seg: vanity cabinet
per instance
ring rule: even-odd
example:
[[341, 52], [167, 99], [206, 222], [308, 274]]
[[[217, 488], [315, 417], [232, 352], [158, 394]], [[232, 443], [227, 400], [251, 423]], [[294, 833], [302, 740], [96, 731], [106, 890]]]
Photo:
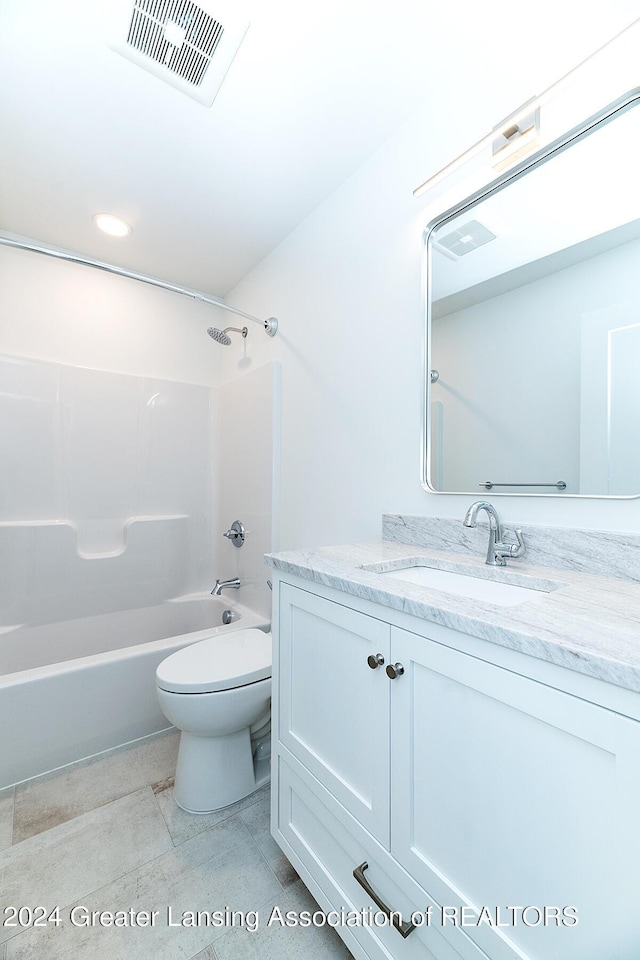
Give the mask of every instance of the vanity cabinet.
[[[342, 911], [338, 930], [356, 957], [428, 960], [588, 960], [631, 960], [640, 956], [640, 936], [636, 926], [640, 848], [640, 723], [562, 688], [565, 670], [549, 665], [546, 683], [526, 676], [530, 657], [512, 654], [508, 669], [492, 656], [491, 645], [451, 630], [298, 578], [283, 575], [274, 582], [274, 681], [273, 834], [325, 910]], [[402, 914], [403, 932], [388, 924], [378, 902]], [[362, 913], [363, 921], [349, 926], [350, 910]], [[404, 937], [413, 913], [418, 925]]]

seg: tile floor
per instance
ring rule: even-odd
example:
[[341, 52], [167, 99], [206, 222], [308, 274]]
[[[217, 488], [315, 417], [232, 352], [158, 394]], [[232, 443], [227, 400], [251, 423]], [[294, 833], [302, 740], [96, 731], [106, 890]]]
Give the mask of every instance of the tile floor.
[[[314, 910], [318, 907], [269, 833], [269, 787], [216, 814], [195, 817], [180, 810], [173, 800], [171, 788], [179, 735], [170, 733], [0, 792], [0, 924], [5, 906], [59, 908], [60, 923], [22, 929], [0, 926], [0, 960], [198, 960], [287, 960], [294, 957], [306, 960], [348, 960], [351, 956], [334, 930], [327, 928], [266, 926], [273, 906], [286, 910]], [[235, 924], [188, 926], [191, 913], [222, 911], [227, 907], [236, 913]], [[128, 926], [106, 926], [106, 912], [124, 911]], [[93, 922], [84, 920], [93, 910], [99, 915]], [[151, 925], [142, 925], [151, 916], [158, 911]]]

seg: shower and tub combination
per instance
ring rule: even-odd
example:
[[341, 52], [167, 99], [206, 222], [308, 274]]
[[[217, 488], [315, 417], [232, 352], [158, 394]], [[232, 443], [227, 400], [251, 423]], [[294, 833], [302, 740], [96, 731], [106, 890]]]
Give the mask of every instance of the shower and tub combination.
[[[272, 462], [256, 463], [256, 489], [240, 491], [233, 458], [216, 457], [216, 448], [230, 445], [225, 419], [231, 419], [243, 449], [251, 449], [254, 430], [263, 436], [275, 429], [274, 364], [267, 364], [222, 387], [114, 373], [24, 357], [0, 355], [0, 438], [4, 461], [0, 490], [0, 789], [171, 727], [158, 702], [155, 674], [160, 663], [187, 646], [242, 630], [269, 630], [270, 598], [261, 556], [273, 547]], [[234, 514], [247, 520], [247, 550], [236, 551], [220, 536]], [[241, 579], [242, 589], [212, 597], [211, 589], [216, 576]], [[237, 417], [227, 417], [227, 406], [242, 407]]]
[[[227, 598], [213, 598], [206, 594], [182, 596], [149, 606], [49, 623], [0, 628], [1, 667], [0, 686], [0, 728], [3, 734], [0, 755], [0, 789], [65, 765], [169, 728], [172, 723], [165, 717], [158, 702], [155, 679], [156, 669], [167, 657], [189, 645], [247, 628], [268, 630], [269, 619]], [[234, 620], [223, 625], [224, 612], [230, 610]]]
[[[159, 665], [184, 648], [230, 637], [243, 657], [242, 634], [256, 630], [264, 638], [269, 629], [270, 595], [260, 557], [271, 545], [270, 506], [245, 489], [251, 523], [248, 530], [237, 520], [222, 538], [215, 510], [205, 508], [211, 501], [212, 392], [208, 387], [86, 370], [20, 358], [0, 357], [0, 412], [7, 469], [0, 480], [5, 517], [0, 522], [0, 704], [0, 789], [172, 727], [174, 720], [160, 709], [155, 677]], [[245, 418], [234, 418], [243, 444], [253, 416], [260, 430], [269, 430], [270, 375], [264, 369], [244, 378]], [[238, 478], [215, 476], [219, 497], [233, 498]], [[233, 385], [218, 388], [213, 410], [235, 401]], [[216, 540], [219, 544], [215, 570], [212, 559]], [[260, 477], [266, 472], [265, 464], [255, 464]], [[229, 438], [221, 426], [221, 440], [228, 446]], [[75, 520], [55, 519], [66, 512]], [[212, 583], [217, 572], [228, 578]], [[244, 552], [232, 547], [246, 541]]]

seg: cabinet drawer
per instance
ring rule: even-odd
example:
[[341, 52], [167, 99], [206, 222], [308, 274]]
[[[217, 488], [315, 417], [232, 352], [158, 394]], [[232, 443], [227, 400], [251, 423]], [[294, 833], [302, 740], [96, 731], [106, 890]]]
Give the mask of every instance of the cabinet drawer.
[[[387, 846], [389, 842], [389, 682], [383, 665], [389, 661], [390, 625], [286, 584], [280, 586], [280, 630], [277, 663], [274, 670], [278, 687], [278, 737], [286, 746], [368, 830]], [[377, 657], [385, 662], [376, 667]]]
[[[336, 928], [356, 957], [391, 960], [488, 960], [487, 955], [468, 939], [460, 927], [441, 928], [440, 909], [431, 899], [393, 860], [390, 856], [295, 759], [281, 754], [278, 758], [277, 783], [279, 797], [275, 835], [305, 880], [311, 879], [322, 892], [331, 909], [338, 912], [341, 921]], [[424, 912], [431, 906], [434, 923], [417, 927], [405, 938], [388, 922], [379, 908], [353, 876], [354, 867], [367, 863], [365, 877], [391, 910], [401, 912], [403, 922], [408, 922], [415, 911]], [[360, 922], [353, 926], [353, 919], [358, 914]]]

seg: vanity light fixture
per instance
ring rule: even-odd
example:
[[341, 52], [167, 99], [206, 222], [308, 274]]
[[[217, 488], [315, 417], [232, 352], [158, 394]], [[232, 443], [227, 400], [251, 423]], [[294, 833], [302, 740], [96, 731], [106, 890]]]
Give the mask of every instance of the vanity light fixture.
[[[504, 121], [493, 129], [494, 136], [492, 143], [492, 166], [499, 171], [505, 169], [535, 149], [539, 141], [540, 119], [540, 107], [533, 105], [536, 101], [529, 101], [529, 109], [527, 113], [522, 113], [527, 104], [520, 108], [517, 122]], [[505, 122], [510, 125], [504, 127]]]
[[[520, 138], [527, 133], [531, 126], [529, 119], [533, 112], [537, 117], [536, 133], [539, 126], [539, 106], [543, 99], [548, 99], [549, 92], [558, 86], [559, 82], [553, 88], [549, 88], [541, 97], [533, 98], [529, 100], [466, 151], [421, 184], [413, 191], [413, 195], [417, 198], [445, 179], [482, 151], [485, 147], [492, 144], [494, 157], [509, 145], [521, 142]], [[508, 160], [515, 159], [515, 155], [520, 156], [520, 151], [515, 149], [508, 151]]]
[[121, 218], [112, 214], [104, 213], [98, 213], [93, 216], [93, 220], [99, 229], [110, 236], [121, 238], [131, 235], [132, 227], [125, 221]]
[[[492, 165], [499, 170], [503, 170], [536, 147], [540, 107], [558, 93], [560, 89], [575, 79], [575, 75], [589, 62], [601, 53], [638, 22], [637, 20], [630, 24], [569, 71], [539, 95], [530, 99], [463, 153], [418, 186], [412, 193], [416, 199], [444, 180], [491, 144], [494, 158]], [[506, 153], [502, 153], [510, 144], [511, 148]]]

